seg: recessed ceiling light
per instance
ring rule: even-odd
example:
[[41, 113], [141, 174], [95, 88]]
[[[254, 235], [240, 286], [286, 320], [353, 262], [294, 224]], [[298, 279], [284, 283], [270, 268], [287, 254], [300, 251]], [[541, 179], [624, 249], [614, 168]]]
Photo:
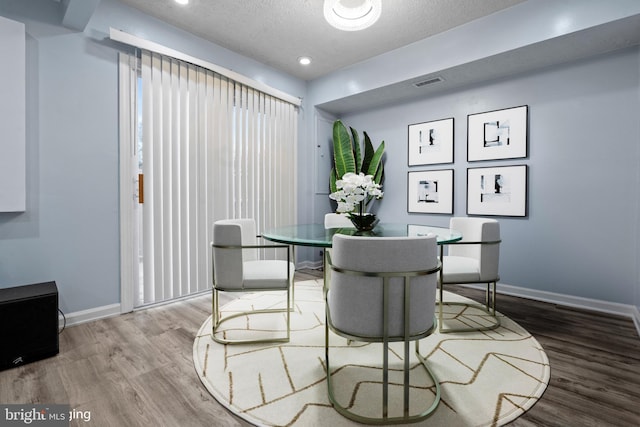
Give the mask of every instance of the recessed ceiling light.
[[189, 3], [189, 0], [175, 0], [176, 3], [183, 5], [185, 5]]
[[298, 58], [298, 61], [300, 65], [309, 65], [312, 61], [310, 57], [304, 56], [302, 56]]
[[379, 19], [381, 12], [381, 0], [324, 0], [324, 16], [328, 23], [334, 27], [346, 31], [356, 31], [364, 29], [372, 25]]

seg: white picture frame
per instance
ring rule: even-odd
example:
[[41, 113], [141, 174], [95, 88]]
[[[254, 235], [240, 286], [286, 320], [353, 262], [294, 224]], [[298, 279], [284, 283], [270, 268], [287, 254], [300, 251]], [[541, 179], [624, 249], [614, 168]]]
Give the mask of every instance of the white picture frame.
[[528, 169], [527, 165], [516, 165], [512, 166], [467, 168], [467, 215], [526, 217], [527, 213], [527, 191]]
[[453, 169], [445, 170], [421, 171], [414, 171], [408, 172], [408, 185], [407, 189], [408, 211], [410, 213], [449, 214], [453, 214], [453, 182], [454, 178]]
[[454, 118], [448, 118], [439, 120], [408, 125], [408, 165], [413, 166], [454, 163]]
[[489, 160], [526, 158], [528, 151], [528, 144], [527, 139], [528, 105], [480, 113], [467, 115], [467, 158], [469, 162]]

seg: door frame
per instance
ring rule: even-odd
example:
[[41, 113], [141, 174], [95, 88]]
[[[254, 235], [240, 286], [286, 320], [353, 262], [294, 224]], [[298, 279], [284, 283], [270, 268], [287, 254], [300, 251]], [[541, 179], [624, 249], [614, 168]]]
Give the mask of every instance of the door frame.
[[136, 92], [137, 70], [137, 58], [122, 52], [119, 55], [119, 179], [120, 247], [120, 297], [121, 313], [131, 312], [134, 308], [134, 292], [139, 283], [138, 237], [137, 210], [138, 198], [136, 193], [137, 173], [137, 157], [135, 141], [136, 121], [135, 117], [136, 105]]

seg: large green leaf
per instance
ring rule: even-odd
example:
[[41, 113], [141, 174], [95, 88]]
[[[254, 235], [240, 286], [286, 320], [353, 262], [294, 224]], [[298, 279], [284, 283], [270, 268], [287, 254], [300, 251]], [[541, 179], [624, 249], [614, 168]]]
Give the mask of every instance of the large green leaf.
[[337, 179], [335, 168], [332, 168], [330, 174], [330, 193], [333, 193], [337, 191], [337, 189], [336, 182], [338, 178]]
[[383, 140], [372, 156], [366, 174], [374, 175], [374, 181], [379, 184], [382, 182], [378, 180], [382, 178], [382, 172], [383, 166], [382, 159], [385, 149], [385, 143]]
[[[373, 176], [373, 181], [379, 184], [382, 184], [384, 180], [384, 166], [382, 161], [382, 157], [384, 153], [385, 147], [384, 141], [382, 141], [378, 148], [371, 157], [370, 163], [368, 169], [365, 173]], [[366, 206], [373, 201], [373, 198], [369, 198], [366, 202]]]
[[360, 142], [358, 132], [354, 128], [350, 127], [350, 129], [353, 139], [353, 148], [355, 159], [355, 169], [354, 173], [359, 174], [357, 173], [363, 172], [362, 165], [362, 156], [360, 146]]
[[362, 173], [374, 175], [374, 173], [370, 173], [370, 168], [371, 160], [373, 157], [374, 151], [372, 143], [367, 133], [368, 132], [363, 132], [364, 136], [364, 156], [362, 164]]
[[[330, 173], [330, 179], [329, 186], [332, 193], [337, 191], [336, 185], [336, 181], [342, 178], [347, 172], [358, 173], [362, 172], [367, 175], [372, 175], [375, 182], [381, 185], [384, 178], [383, 164], [382, 159], [385, 148], [384, 140], [375, 151], [371, 140], [366, 132], [364, 132], [364, 150], [361, 149], [360, 140], [357, 130], [349, 126], [350, 134], [345, 125], [339, 120], [335, 120], [333, 127], [333, 139], [334, 163]], [[370, 200], [365, 203], [369, 204]]]
[[334, 123], [333, 130], [334, 167], [336, 175], [339, 179], [348, 172], [356, 173], [356, 165], [354, 151], [349, 133], [343, 123], [339, 119]]

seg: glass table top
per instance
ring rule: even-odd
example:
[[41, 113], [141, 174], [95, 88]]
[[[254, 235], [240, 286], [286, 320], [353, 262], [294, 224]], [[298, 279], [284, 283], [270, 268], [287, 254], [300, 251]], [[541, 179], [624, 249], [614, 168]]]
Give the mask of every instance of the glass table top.
[[334, 228], [326, 229], [323, 224], [304, 224], [285, 226], [274, 228], [261, 233], [263, 237], [274, 242], [304, 246], [321, 247], [331, 247], [333, 235], [338, 233], [340, 234], [379, 237], [394, 237], [423, 236], [431, 233], [437, 235], [437, 244], [443, 244], [455, 242], [462, 239], [462, 233], [447, 228], [414, 224], [386, 223], [380, 223], [371, 231], [358, 232], [354, 227]]

